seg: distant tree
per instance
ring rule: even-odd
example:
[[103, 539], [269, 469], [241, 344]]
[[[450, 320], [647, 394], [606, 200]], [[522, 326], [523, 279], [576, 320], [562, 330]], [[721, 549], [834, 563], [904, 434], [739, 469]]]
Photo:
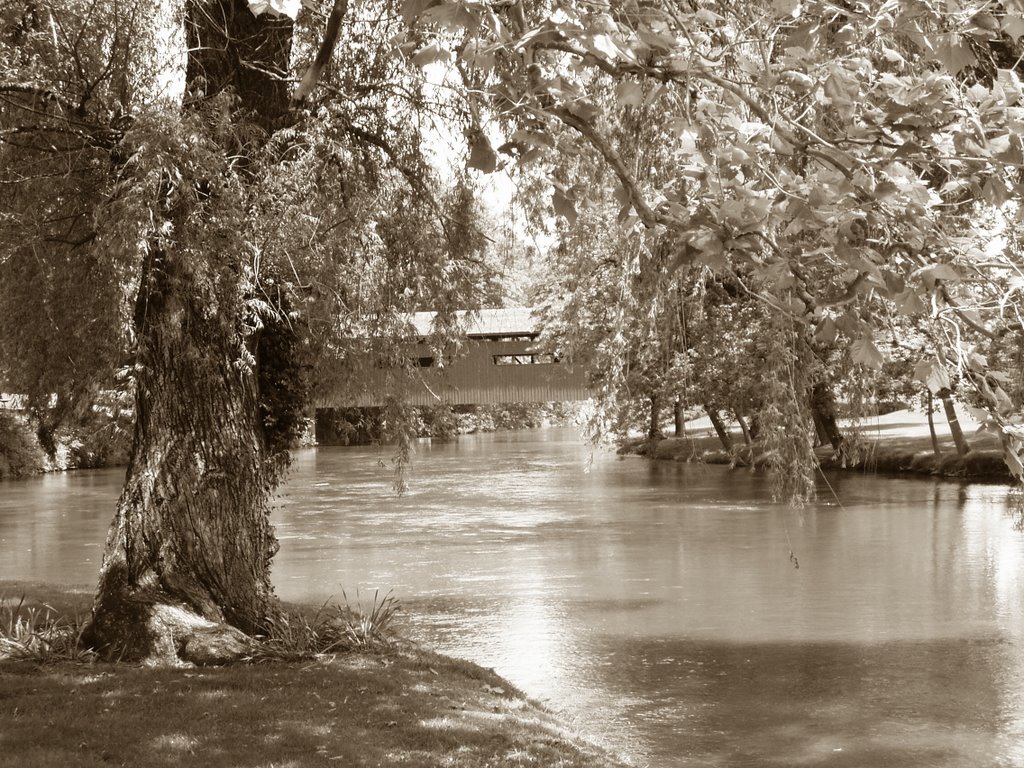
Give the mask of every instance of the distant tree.
[[[852, 364], [879, 371], [885, 359], [877, 343], [894, 314], [926, 319], [934, 348], [920, 350], [919, 359], [945, 361], [975, 387], [989, 412], [988, 425], [1002, 435], [1007, 463], [1016, 476], [1024, 475], [1024, 419], [1005, 388], [1011, 378], [971, 347], [976, 338], [1014, 347], [1022, 328], [1019, 313], [1020, 169], [1024, 152], [1019, 130], [1024, 12], [1015, 3], [919, 2], [839, 4], [822, 0], [783, 0], [771, 3], [663, 2], [635, 3], [504, 3], [495, 8], [467, 2], [419, 3], [405, 4], [426, 47], [450, 49], [484, 109], [503, 116], [518, 162], [563, 168], [596, 161], [608, 172], [590, 184], [552, 174], [551, 200], [554, 214], [571, 220], [606, 205], [610, 187], [622, 207], [617, 217], [624, 231], [642, 237], [639, 282], [669, 283], [684, 266], [699, 265], [739, 282], [777, 317], [775, 340], [789, 361], [769, 369], [780, 415], [806, 400], [814, 381], [802, 374], [809, 361], [807, 339], [825, 337], [849, 346]], [[662, 137], [656, 163], [639, 162], [623, 139], [622, 127], [638, 114], [657, 125]], [[644, 269], [667, 250], [672, 254], [666, 269]], [[806, 433], [809, 415], [790, 424]]]

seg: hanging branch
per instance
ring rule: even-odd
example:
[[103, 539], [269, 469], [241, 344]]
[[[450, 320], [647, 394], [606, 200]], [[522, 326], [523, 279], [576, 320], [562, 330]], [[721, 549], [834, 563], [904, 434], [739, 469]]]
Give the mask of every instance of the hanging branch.
[[330, 60], [337, 43], [340, 34], [341, 22], [348, 9], [348, 0], [336, 0], [328, 20], [323, 40], [313, 63], [308, 69], [299, 84], [293, 92], [291, 99], [293, 106], [300, 105], [310, 94], [315, 87]]

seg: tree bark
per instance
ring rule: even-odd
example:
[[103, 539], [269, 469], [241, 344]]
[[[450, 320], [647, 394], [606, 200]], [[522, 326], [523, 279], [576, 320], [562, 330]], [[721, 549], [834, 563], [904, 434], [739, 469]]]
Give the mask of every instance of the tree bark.
[[745, 445], [749, 447], [753, 445], [753, 438], [746, 422], [742, 415], [738, 414], [734, 414], [743, 434]]
[[937, 460], [942, 458], [942, 452], [939, 443], [935, 426], [934, 417], [934, 399], [931, 391], [929, 388], [927, 405], [928, 411], [928, 422], [930, 439], [934, 454]]
[[956, 413], [950, 390], [944, 389], [938, 393], [942, 403], [950, 430], [958, 455], [962, 457], [966, 455], [970, 452], [970, 447], [964, 435]]
[[831, 445], [837, 454], [843, 450], [844, 438], [838, 427], [834, 398], [830, 388], [825, 382], [819, 382], [811, 388], [810, 405], [816, 428], [819, 428]]
[[674, 429], [674, 435], [677, 437], [682, 437], [686, 435], [685, 422], [685, 416], [684, 407], [681, 398], [675, 398], [673, 409]]
[[[213, 223], [216, 200], [167, 185], [161, 193], [168, 202], [167, 217], [176, 241], [166, 246], [155, 240], [149, 247], [136, 308], [137, 357], [135, 431], [126, 482], [108, 535], [96, 598], [84, 639], [106, 658], [166, 663], [221, 663], [249, 653], [252, 634], [264, 629], [279, 610], [270, 581], [270, 564], [278, 546], [269, 519], [269, 496], [280, 476], [287, 454], [280, 443], [280, 420], [302, 407], [274, 390], [278, 378], [264, 375], [267, 364], [281, 364], [289, 348], [288, 332], [270, 325], [259, 334], [243, 335], [246, 316], [241, 249], [233, 241], [234, 233], [218, 234]], [[186, 98], [196, 103], [229, 89], [233, 94], [232, 122], [240, 128], [221, 140], [224, 150], [240, 160], [243, 179], [250, 173], [259, 135], [266, 137], [288, 112], [287, 72], [292, 32], [290, 20], [253, 16], [243, 0], [187, 0], [185, 14], [189, 55], [186, 71]]]
[[705, 405], [705, 410], [708, 415], [722, 445], [728, 451], [733, 451], [733, 443], [732, 438], [720, 417], [718, 410], [709, 405]]
[[660, 427], [661, 417], [661, 398], [655, 394], [649, 397], [650, 403], [649, 407], [650, 415], [648, 434], [648, 439], [663, 439], [664, 435]]
[[812, 417], [815, 429], [815, 447], [817, 448], [830, 442], [827, 429], [817, 414], [812, 411]]

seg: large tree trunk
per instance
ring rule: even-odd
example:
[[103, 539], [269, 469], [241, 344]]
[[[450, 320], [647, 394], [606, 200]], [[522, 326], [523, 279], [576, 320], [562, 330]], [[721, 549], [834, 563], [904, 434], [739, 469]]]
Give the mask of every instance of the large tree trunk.
[[[137, 303], [136, 424], [127, 478], [108, 537], [93, 613], [84, 638], [106, 657], [164, 662], [221, 662], [246, 654], [251, 646], [250, 635], [266, 626], [277, 610], [268, 570], [277, 545], [269, 519], [269, 495], [280, 476], [284, 454], [270, 427], [278, 417], [260, 368], [281, 349], [273, 328], [246, 337], [243, 253], [233, 234], [213, 230], [217, 200], [205, 194], [200, 182], [195, 190], [164, 189], [174, 244], [151, 243]], [[242, 0], [190, 0], [185, 4], [189, 48], [186, 93], [195, 100], [230, 89], [236, 98], [233, 119], [240, 129], [221, 141], [225, 151], [241, 160], [243, 180], [252, 170], [253, 135], [267, 135], [288, 110], [286, 83], [274, 76], [287, 69], [292, 31], [290, 21], [253, 16]]]
[[685, 411], [682, 399], [677, 397], [674, 402], [673, 409], [674, 433], [675, 437], [682, 437], [686, 435], [685, 420]]
[[[230, 653], [243, 653], [246, 646], [240, 633], [216, 627], [226, 622], [249, 634], [264, 626], [274, 607], [269, 577], [269, 563], [276, 549], [266, 496], [275, 471], [262, 434], [254, 374], [241, 365], [231, 316], [211, 315], [195, 280], [177, 260], [169, 257], [153, 267], [153, 288], [145, 308], [145, 335], [139, 352], [134, 442], [126, 482], [108, 538], [88, 641], [109, 658], [203, 661], [209, 653], [201, 639], [227, 639]], [[192, 636], [202, 629], [198, 646]]]

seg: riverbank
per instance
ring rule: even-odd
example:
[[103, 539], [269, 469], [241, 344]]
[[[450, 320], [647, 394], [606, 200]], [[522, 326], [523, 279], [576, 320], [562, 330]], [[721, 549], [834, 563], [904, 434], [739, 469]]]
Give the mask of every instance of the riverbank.
[[[972, 449], [966, 456], [959, 456], [941, 418], [935, 418], [940, 454], [934, 452], [925, 413], [903, 410], [865, 420], [858, 424], [844, 423], [841, 430], [851, 437], [852, 448], [845, 457], [836, 456], [829, 445], [816, 450], [822, 468], [893, 474], [915, 474], [997, 482], [1011, 482], [1012, 478], [1004, 462], [997, 438], [992, 434], [978, 431], [978, 425], [965, 411], [957, 414]], [[761, 467], [769, 458], [755, 446], [747, 447], [738, 426], [731, 434], [736, 447], [731, 452], [725, 450], [707, 418], [686, 422], [686, 435], [652, 440], [646, 437], [631, 438], [620, 443], [619, 453], [645, 456], [658, 460]]]
[[[155, 766], [344, 766], [561, 766], [565, 768], [623, 768], [623, 763], [568, 731], [553, 715], [492, 671], [398, 639], [386, 645], [296, 662], [249, 663], [216, 668], [158, 669], [126, 664], [13, 661], [0, 661], [0, 722], [12, 727], [0, 729], [0, 766]], [[89, 591], [0, 581], [0, 629], [13, 622], [12, 611], [23, 593], [29, 598], [20, 612], [24, 620], [31, 609], [38, 618], [48, 605], [60, 616], [83, 616], [89, 607]]]

